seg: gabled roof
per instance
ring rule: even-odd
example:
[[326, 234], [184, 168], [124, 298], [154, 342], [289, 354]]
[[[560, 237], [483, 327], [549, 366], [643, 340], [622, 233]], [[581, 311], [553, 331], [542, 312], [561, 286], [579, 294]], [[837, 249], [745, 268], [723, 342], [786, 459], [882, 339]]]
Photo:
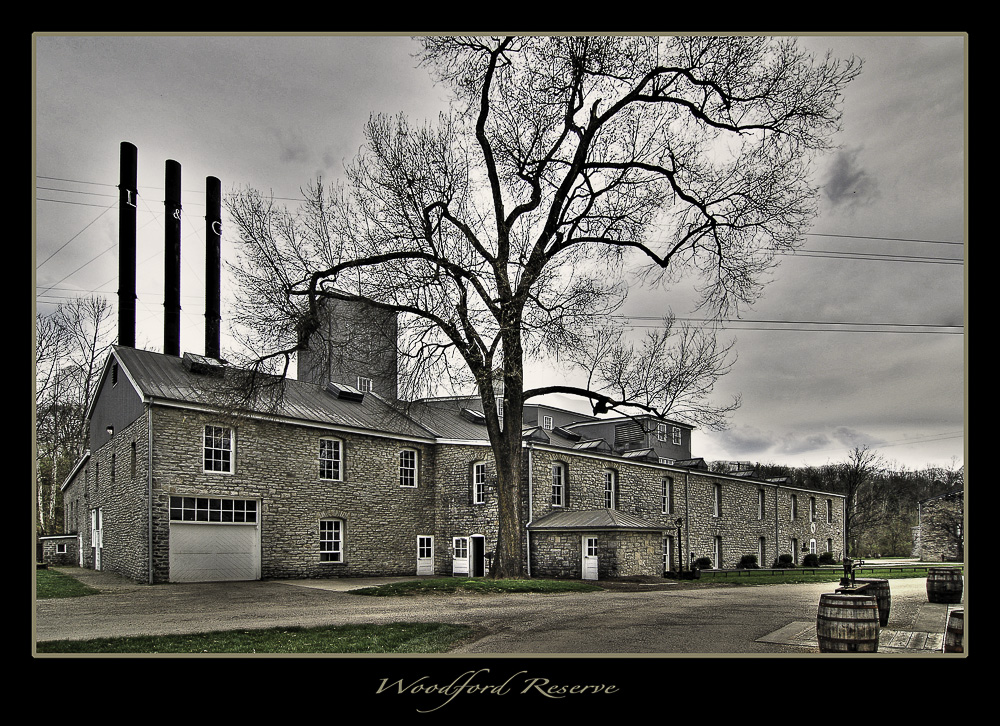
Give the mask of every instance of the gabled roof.
[[637, 516], [616, 510], [608, 509], [596, 510], [561, 511], [550, 514], [528, 525], [530, 530], [597, 530], [620, 529], [664, 532], [667, 528], [657, 525]]
[[[255, 414], [331, 426], [365, 430], [410, 438], [432, 439], [433, 434], [376, 394], [368, 392], [359, 400], [354, 397], [341, 398], [325, 386], [289, 379], [282, 381], [282, 395], [266, 405], [254, 408]], [[212, 409], [224, 409], [226, 402], [225, 384], [232, 381], [228, 374], [236, 370], [227, 366], [221, 373], [215, 370], [205, 371], [199, 366], [185, 365], [184, 358], [115, 345], [112, 352], [143, 399], [158, 403]]]

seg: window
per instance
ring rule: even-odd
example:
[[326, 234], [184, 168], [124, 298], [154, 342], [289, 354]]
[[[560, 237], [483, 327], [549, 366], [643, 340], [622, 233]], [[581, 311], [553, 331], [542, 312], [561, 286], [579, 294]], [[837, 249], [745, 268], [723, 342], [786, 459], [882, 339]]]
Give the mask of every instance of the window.
[[664, 477], [661, 481], [661, 513], [666, 514], [674, 514], [673, 493], [673, 479], [669, 477]]
[[405, 449], [400, 452], [399, 459], [399, 475], [401, 487], [417, 487], [417, 451], [410, 449]]
[[257, 502], [253, 500], [247, 500], [181, 496], [170, 496], [170, 521], [199, 522], [252, 523], [257, 522]]
[[718, 517], [722, 515], [722, 485], [716, 482], [713, 486], [713, 516]]
[[827, 539], [826, 548], [826, 552], [832, 553], [833, 549], [833, 542], [832, 537], [831, 539]]
[[64, 543], [58, 543], [56, 546], [56, 554], [66, 554], [67, 550], [67, 545]]
[[110, 461], [110, 480], [113, 485], [116, 480], [116, 453], [112, 451]]
[[766, 540], [764, 537], [760, 537], [758, 543], [758, 563], [760, 567], [766, 567]]
[[617, 473], [613, 470], [604, 470], [604, 499], [605, 509], [616, 509], [617, 491]]
[[319, 442], [319, 474], [321, 480], [341, 481], [343, 477], [343, 446], [341, 441], [337, 439], [321, 438]]
[[550, 416], [543, 416], [542, 423], [542, 428], [545, 430], [553, 430], [553, 418]]
[[758, 489], [758, 519], [763, 520], [765, 517], [765, 491], [762, 489]]
[[320, 524], [320, 562], [343, 562], [343, 522], [339, 519], [321, 519]]
[[809, 550], [810, 554], [817, 554], [817, 543], [815, 539], [811, 539], [809, 543]]
[[809, 502], [809, 512], [810, 522], [815, 522], [817, 514], [816, 511], [816, 502], [815, 497], [810, 497]]
[[672, 427], [672, 443], [679, 446], [682, 442], [682, 438], [681, 429], [678, 427]]
[[204, 472], [233, 473], [233, 439], [232, 430], [227, 427], [208, 425], [204, 431]]
[[797, 495], [792, 494], [791, 497], [790, 518], [793, 520], [797, 518]]
[[722, 568], [723, 564], [723, 560], [722, 537], [717, 535], [714, 539], [714, 568]]
[[668, 425], [661, 423], [657, 425], [657, 440], [660, 442], [668, 442]]
[[826, 502], [826, 516], [828, 524], [833, 522], [833, 505], [832, 500], [827, 499]]
[[474, 462], [472, 469], [472, 500], [474, 504], [485, 504], [486, 482], [486, 462]]
[[500, 427], [502, 430], [504, 421], [504, 401], [502, 397], [498, 397], [496, 400], [496, 409]]
[[132, 479], [135, 479], [137, 471], [137, 443], [133, 440], [130, 445], [130, 475]]
[[562, 507], [565, 506], [565, 466], [561, 463], [553, 463], [551, 467], [552, 488], [551, 489], [551, 502], [552, 506]]
[[371, 378], [361, 377], [357, 377], [357, 388], [361, 393], [367, 392], [371, 392], [373, 389], [373, 383]]

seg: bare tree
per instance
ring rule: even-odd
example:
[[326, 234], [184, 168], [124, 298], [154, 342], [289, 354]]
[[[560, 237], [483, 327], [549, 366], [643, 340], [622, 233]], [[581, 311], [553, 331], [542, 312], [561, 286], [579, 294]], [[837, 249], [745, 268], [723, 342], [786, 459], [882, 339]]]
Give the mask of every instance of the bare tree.
[[[231, 196], [227, 203], [243, 244], [239, 270], [247, 342], [256, 366], [282, 374], [318, 328], [324, 299], [356, 301], [400, 315], [400, 339], [416, 346], [408, 365], [425, 376], [471, 380], [477, 388], [498, 470], [499, 529], [492, 576], [523, 575], [520, 428], [501, 421], [518, 421], [525, 399], [552, 389], [525, 389], [525, 358], [555, 354], [588, 364], [589, 383], [576, 388], [600, 412], [637, 406], [662, 417], [700, 385], [673, 379], [690, 355], [658, 361], [671, 348], [654, 339], [632, 351], [615, 334], [597, 335], [635, 280], [665, 284], [689, 274], [700, 275], [703, 306], [716, 313], [733, 312], [756, 299], [777, 254], [795, 247], [815, 213], [815, 191], [810, 182], [809, 159], [826, 148], [838, 125], [840, 92], [861, 69], [858, 63], [810, 57], [791, 40], [756, 37], [434, 37], [421, 39], [420, 60], [453, 95], [452, 112], [421, 126], [400, 117], [373, 116], [365, 128], [367, 142], [338, 186], [310, 185], [303, 210], [293, 215], [251, 189]], [[640, 369], [655, 372], [643, 387], [623, 386], [624, 376]], [[725, 357], [705, 349], [712, 380], [725, 369]], [[703, 402], [685, 413], [717, 423], [718, 415]], [[613, 351], [615, 362], [604, 360], [601, 350]]]
[[845, 496], [845, 542], [852, 556], [861, 554], [856, 551], [859, 541], [866, 535], [873, 532], [887, 521], [889, 515], [886, 505], [887, 499], [886, 488], [886, 466], [881, 456], [866, 446], [852, 448], [846, 462], [836, 466], [838, 488]]
[[59, 307], [49, 316], [37, 315], [35, 323], [35, 375], [36, 381], [35, 404], [36, 482], [37, 520], [44, 532], [56, 527], [59, 499], [59, 484], [86, 448], [88, 435], [86, 413], [95, 394], [102, 364], [114, 335], [111, 305], [103, 297], [77, 298]]

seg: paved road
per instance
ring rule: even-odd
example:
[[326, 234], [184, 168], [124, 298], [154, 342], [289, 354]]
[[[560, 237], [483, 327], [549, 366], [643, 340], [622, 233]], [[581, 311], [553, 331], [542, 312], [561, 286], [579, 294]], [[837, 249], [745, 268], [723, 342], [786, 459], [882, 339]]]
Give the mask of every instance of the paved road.
[[[480, 636], [456, 650], [457, 654], [589, 654], [642, 653], [735, 654], [819, 652], [806, 641], [769, 642], [765, 637], [794, 623], [814, 623], [820, 594], [833, 591], [831, 584], [777, 585], [758, 587], [719, 587], [638, 592], [617, 592], [373, 598], [349, 593], [344, 588], [368, 583], [349, 580], [138, 585], [110, 574], [72, 568], [66, 571], [103, 590], [101, 595], [36, 602], [35, 640], [80, 639], [134, 635], [173, 634], [227, 629], [407, 621], [463, 623], [479, 627]], [[911, 630], [926, 599], [924, 578], [891, 580], [893, 602], [888, 629]]]

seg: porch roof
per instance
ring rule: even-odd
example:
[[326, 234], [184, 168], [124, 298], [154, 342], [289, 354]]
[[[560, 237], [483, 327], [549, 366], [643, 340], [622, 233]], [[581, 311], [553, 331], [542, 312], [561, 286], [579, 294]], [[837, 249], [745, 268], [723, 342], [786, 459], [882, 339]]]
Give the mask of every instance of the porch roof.
[[637, 516], [616, 510], [606, 509], [591, 510], [563, 511], [552, 513], [528, 525], [528, 529], [533, 531], [550, 530], [622, 530], [665, 531], [670, 528], [655, 524]]

